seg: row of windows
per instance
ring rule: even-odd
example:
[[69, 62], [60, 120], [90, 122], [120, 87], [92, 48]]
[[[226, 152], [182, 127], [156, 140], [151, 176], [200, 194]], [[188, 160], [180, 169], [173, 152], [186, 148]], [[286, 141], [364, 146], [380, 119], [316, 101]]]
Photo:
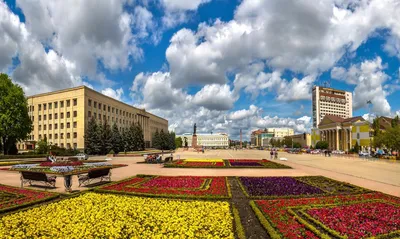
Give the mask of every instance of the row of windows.
[[[66, 112], [66, 118], [71, 118], [71, 116], [70, 112]], [[53, 118], [53, 114], [49, 114], [48, 117], [49, 120], [52, 120]], [[58, 118], [58, 113], [54, 113], [54, 119], [57, 120]], [[77, 117], [77, 111], [73, 111], [73, 117]], [[64, 112], [60, 113], [60, 118], [63, 119], [64, 119], [64, 113], [62, 113]], [[45, 115], [47, 114], [43, 115], [43, 120], [48, 120], [47, 119], [47, 115]], [[39, 115], [38, 118], [39, 122], [40, 121], [42, 120], [42, 115]], [[34, 116], [31, 116], [31, 120], [34, 121]]]
[[[69, 122], [66, 123], [66, 128], [71, 128], [71, 123]], [[73, 128], [77, 128], [77, 122], [73, 122]], [[56, 122], [54, 125], [54, 129], [56, 130], [58, 129], [58, 125]], [[60, 129], [64, 129], [64, 123], [60, 123]], [[43, 126], [43, 130], [47, 130], [47, 126], [45, 123]], [[49, 130], [52, 130], [52, 124], [49, 124], [48, 127]], [[42, 125], [39, 125], [39, 130], [42, 130]]]
[[[96, 114], [97, 113], [93, 113], [93, 116], [91, 111], [88, 111], [88, 118], [90, 118], [92, 117], [101, 121], [102, 120], [106, 120], [110, 122], [110, 116], [103, 115], [103, 118], [102, 115], [100, 113]], [[119, 122], [121, 124], [130, 124], [133, 122], [131, 121], [130, 121], [123, 119], [120, 118], [120, 119], [112, 117], [111, 118], [111, 122], [115, 122], [117, 123]]]
[[[60, 133], [58, 136], [57, 132], [55, 135], [54, 133], [54, 139], [58, 139], [59, 135], [60, 137], [60, 139], [64, 139], [64, 133]], [[45, 138], [50, 140], [53, 139], [53, 134], [47, 134], [49, 135], [44, 134], [43, 137], [43, 139]], [[75, 140], [78, 136], [77, 137], [77, 132], [74, 132], [72, 135], [72, 136]], [[71, 133], [66, 133], [66, 138], [69, 139], [71, 138]], [[39, 135], [39, 140], [41, 140], [42, 139], [42, 135], [40, 133]]]
[[[107, 111], [113, 113], [121, 115], [124, 117], [134, 118], [133, 117], [133, 115], [135, 116], [135, 119], [137, 119], [137, 115], [134, 115], [134, 114], [126, 112], [110, 106], [108, 106], [99, 102], [94, 101], [93, 104], [93, 108], [101, 110], [102, 109], [104, 110], [102, 111]], [[92, 107], [92, 100], [90, 99], [88, 99], [88, 106]]]
[[[58, 106], [59, 104], [61, 109], [62, 108], [64, 107], [64, 101], [55, 101], [57, 102], [52, 102], [48, 103], [38, 104], [38, 110], [41, 111], [43, 107], [43, 110], [52, 109], [54, 105], [55, 110]], [[71, 105], [71, 100], [66, 100], [66, 107], [70, 107]], [[77, 106], [77, 100], [75, 97], [72, 101], [73, 106]], [[29, 112], [33, 112], [34, 110], [34, 106], [29, 106], [28, 110]]]

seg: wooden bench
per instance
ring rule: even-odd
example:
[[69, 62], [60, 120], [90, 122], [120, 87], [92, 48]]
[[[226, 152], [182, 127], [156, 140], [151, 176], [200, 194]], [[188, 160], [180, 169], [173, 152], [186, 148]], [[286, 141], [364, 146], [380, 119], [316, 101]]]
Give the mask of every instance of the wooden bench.
[[44, 183], [46, 186], [50, 186], [55, 187], [56, 181], [56, 176], [48, 176], [44, 173], [36, 172], [21, 172], [21, 186], [22, 188], [24, 183], [29, 183], [31, 186], [33, 181], [40, 182]]
[[91, 170], [86, 174], [84, 174], [78, 175], [79, 187], [82, 185], [88, 185], [92, 180], [100, 178], [100, 182], [103, 182], [101, 181], [105, 180], [111, 181], [111, 171], [108, 167], [107, 169], [103, 169]]

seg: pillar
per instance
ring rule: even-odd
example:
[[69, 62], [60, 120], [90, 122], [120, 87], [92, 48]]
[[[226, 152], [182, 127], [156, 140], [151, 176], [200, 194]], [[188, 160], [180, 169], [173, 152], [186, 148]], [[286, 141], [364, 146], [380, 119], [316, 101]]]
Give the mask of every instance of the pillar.
[[336, 136], [335, 143], [335, 149], [338, 150], [339, 150], [339, 129], [336, 129], [335, 132], [335, 138]]

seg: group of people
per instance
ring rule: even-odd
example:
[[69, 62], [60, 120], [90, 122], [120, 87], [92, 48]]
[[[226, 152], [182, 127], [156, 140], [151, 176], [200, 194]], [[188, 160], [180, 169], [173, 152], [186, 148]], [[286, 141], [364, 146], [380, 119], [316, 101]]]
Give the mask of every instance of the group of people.
[[270, 153], [270, 157], [271, 161], [273, 159], [278, 159], [278, 150], [277, 149], [273, 150], [275, 149], [271, 149]]
[[325, 157], [329, 157], [327, 156], [331, 157], [331, 155], [332, 151], [330, 150], [324, 150], [324, 153]]
[[162, 161], [162, 155], [158, 154], [154, 154], [152, 155], [148, 155], [145, 160], [147, 164], [148, 163], [161, 163]]

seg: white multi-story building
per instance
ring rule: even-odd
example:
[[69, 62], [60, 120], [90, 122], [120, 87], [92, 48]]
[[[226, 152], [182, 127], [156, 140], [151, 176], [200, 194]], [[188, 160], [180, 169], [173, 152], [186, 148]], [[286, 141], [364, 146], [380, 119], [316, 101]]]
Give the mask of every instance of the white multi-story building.
[[[222, 148], [229, 147], [229, 139], [228, 134], [222, 133], [215, 133], [213, 134], [197, 134], [197, 144], [198, 146]], [[178, 135], [175, 137], [180, 137], [182, 138], [183, 146], [185, 146], [185, 139], [186, 137], [188, 143], [188, 147], [192, 147], [192, 134], [188, 133], [184, 133], [186, 134]]]
[[350, 92], [324, 87], [314, 86], [312, 92], [312, 102], [313, 124], [313, 128], [318, 128], [319, 124], [326, 115], [331, 115], [338, 116], [345, 119], [352, 117], [352, 93]]

